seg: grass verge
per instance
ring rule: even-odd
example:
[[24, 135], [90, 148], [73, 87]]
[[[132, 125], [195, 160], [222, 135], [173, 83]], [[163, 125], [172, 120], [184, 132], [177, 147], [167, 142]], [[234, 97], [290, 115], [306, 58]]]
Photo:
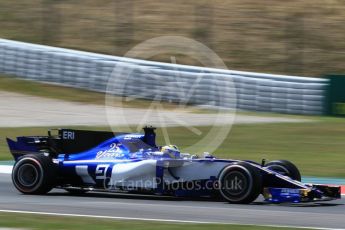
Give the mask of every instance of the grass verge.
[[[259, 230], [263, 230], [278, 229], [273, 227], [236, 225], [224, 224], [197, 224], [175, 223], [152, 222], [144, 221], [130, 221], [112, 220], [91, 218], [59, 217], [55, 216], [20, 214], [16, 214], [0, 213], [0, 227], [13, 228], [45, 230], [48, 229], [54, 230], [55, 229], [71, 229], [76, 230], [80, 229], [85, 230], [92, 230], [96, 229], [100, 230], [113, 229], [120, 229], [124, 230], [128, 229], [132, 230], [137, 229], [143, 230], [147, 229], [151, 230], [160, 229], [170, 230], [175, 229], [183, 229], [187, 228], [190, 230], [196, 229], [200, 230], [207, 229], [215, 229], [220, 230], [225, 229], [248, 230], [254, 229]], [[295, 228], [283, 228], [279, 227], [279, 229], [285, 229], [287, 230]]]

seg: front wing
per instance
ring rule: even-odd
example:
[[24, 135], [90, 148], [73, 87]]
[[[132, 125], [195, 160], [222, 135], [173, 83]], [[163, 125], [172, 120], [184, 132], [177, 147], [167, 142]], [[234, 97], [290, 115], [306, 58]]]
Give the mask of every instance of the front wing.
[[283, 188], [271, 188], [273, 187], [264, 188], [264, 196], [266, 201], [274, 203], [292, 202], [293, 203], [309, 202], [326, 201], [333, 200], [341, 198], [341, 186], [315, 185], [307, 185], [308, 188], [299, 189]]

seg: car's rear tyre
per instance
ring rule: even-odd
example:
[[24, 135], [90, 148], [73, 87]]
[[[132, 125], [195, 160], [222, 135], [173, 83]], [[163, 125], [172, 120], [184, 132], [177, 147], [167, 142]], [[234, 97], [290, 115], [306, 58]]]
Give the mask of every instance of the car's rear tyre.
[[39, 154], [30, 154], [24, 156], [17, 161], [13, 168], [12, 175], [12, 179], [13, 183], [17, 190], [25, 194], [45, 194], [49, 192], [54, 186], [56, 181], [57, 171], [57, 167], [52, 161], [49, 157]]
[[230, 165], [223, 169], [219, 176], [219, 190], [222, 197], [231, 203], [240, 204], [247, 204], [252, 202], [257, 199], [260, 194], [262, 190], [262, 179], [260, 171], [255, 167], [248, 163], [244, 162], [234, 164]]
[[301, 181], [301, 176], [300, 172], [296, 166], [292, 163], [290, 161], [284, 160], [274, 160], [276, 161], [272, 161], [265, 165], [267, 168], [271, 170], [279, 173], [285, 176], [287, 176], [294, 180]]

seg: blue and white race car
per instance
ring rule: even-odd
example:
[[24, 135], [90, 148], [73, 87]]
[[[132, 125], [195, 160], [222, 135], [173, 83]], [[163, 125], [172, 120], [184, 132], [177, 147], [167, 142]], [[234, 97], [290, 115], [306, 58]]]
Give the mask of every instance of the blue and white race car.
[[249, 161], [222, 159], [218, 159], [209, 154], [205, 154], [201, 157], [181, 152], [173, 145], [158, 147], [155, 140], [156, 136], [154, 127], [144, 127], [144, 133], [120, 133], [63, 129], [59, 129], [55, 136], [50, 129], [47, 136], [29, 136], [17, 137], [16, 141], [7, 139], [10, 150], [15, 160], [12, 176], [13, 185], [21, 192], [25, 194], [46, 194], [54, 188], [64, 189], [72, 193], [83, 193], [89, 191], [150, 193], [157, 195], [167, 195], [187, 197], [209, 197], [213, 199], [224, 199], [231, 203], [250, 203], [257, 199], [261, 193], [268, 202], [280, 203], [285, 202], [307, 202], [340, 199], [340, 187], [334, 186], [305, 184], [301, 182], [301, 174], [295, 165], [288, 161], [282, 160], [273, 161], [266, 164], [264, 160], [260, 163]]

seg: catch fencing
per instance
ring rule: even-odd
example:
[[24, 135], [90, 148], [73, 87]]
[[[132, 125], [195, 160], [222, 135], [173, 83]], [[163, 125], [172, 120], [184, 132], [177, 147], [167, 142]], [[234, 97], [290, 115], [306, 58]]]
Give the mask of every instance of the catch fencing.
[[[57, 83], [72, 87], [81, 88], [89, 90], [139, 98], [154, 99], [227, 108], [235, 106], [239, 109], [255, 111], [275, 112], [293, 114], [323, 114], [325, 110], [325, 99], [329, 81], [326, 79], [267, 74], [207, 68], [164, 63], [113, 56], [53, 47], [0, 39], [0, 73], [35, 81]], [[112, 80], [111, 75], [117, 79]]]

